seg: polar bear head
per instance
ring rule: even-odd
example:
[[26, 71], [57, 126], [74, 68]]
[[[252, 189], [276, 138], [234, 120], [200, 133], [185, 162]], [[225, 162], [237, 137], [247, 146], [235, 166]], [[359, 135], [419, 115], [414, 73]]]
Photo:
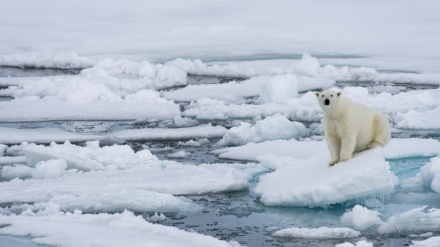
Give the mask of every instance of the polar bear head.
[[339, 101], [341, 98], [341, 92], [337, 92], [330, 90], [325, 90], [321, 92], [315, 92], [315, 96], [316, 96], [320, 106], [324, 112], [328, 112], [333, 111], [338, 105]]

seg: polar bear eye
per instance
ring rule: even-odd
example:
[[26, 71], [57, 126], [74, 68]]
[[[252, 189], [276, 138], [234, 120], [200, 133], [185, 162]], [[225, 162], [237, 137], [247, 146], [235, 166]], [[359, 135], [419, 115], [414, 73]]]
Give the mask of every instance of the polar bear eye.
[[321, 96], [324, 97], [324, 95]]
[[330, 96], [333, 97], [333, 95]]

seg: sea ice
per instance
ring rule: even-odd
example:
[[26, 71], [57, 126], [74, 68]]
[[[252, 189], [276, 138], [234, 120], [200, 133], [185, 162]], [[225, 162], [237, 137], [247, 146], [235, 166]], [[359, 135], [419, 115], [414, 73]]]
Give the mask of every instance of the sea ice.
[[260, 180], [254, 189], [255, 193], [259, 196], [262, 203], [269, 206], [307, 206], [312, 207], [329, 205], [367, 196], [383, 195], [392, 192], [397, 182], [397, 178], [390, 170], [389, 164], [383, 158], [381, 154], [381, 149], [378, 148], [357, 154], [354, 158], [346, 162], [339, 163], [332, 167], [328, 166], [329, 156], [322, 153], [308, 159], [298, 159], [287, 166], [281, 167], [273, 172], [260, 177]]
[[355, 205], [352, 210], [343, 214], [340, 221], [342, 225], [351, 226], [357, 230], [364, 230], [374, 225], [381, 224], [382, 222], [380, 218], [378, 217], [381, 215], [378, 211], [374, 210], [370, 210], [367, 208], [360, 205]]
[[228, 129], [223, 138], [216, 144], [220, 146], [236, 146], [243, 145], [250, 142], [260, 142], [268, 140], [285, 139], [298, 139], [308, 134], [308, 131], [302, 123], [289, 121], [285, 116], [277, 114], [272, 116], [267, 117], [263, 120], [258, 121], [254, 126], [248, 123], [242, 122], [239, 126]]
[[339, 244], [334, 247], [373, 247], [373, 243], [370, 243], [364, 240], [360, 240], [362, 241], [359, 241], [355, 244], [354, 244], [347, 242], [340, 244]]
[[279, 230], [272, 234], [272, 236], [279, 237], [301, 238], [304, 239], [338, 239], [355, 238], [361, 236], [360, 232], [347, 228], [335, 228], [321, 227], [319, 228], [311, 228], [313, 229], [305, 228], [290, 228]]
[[[16, 144], [24, 142], [42, 143], [59, 142], [63, 142], [68, 141], [72, 142], [85, 141], [89, 141], [99, 139], [100, 137], [96, 135], [91, 135], [71, 132], [58, 129], [48, 128], [25, 129], [7, 128], [0, 128], [0, 143], [7, 144]], [[4, 154], [3, 153], [0, 148], [0, 153]]]
[[78, 211], [74, 213], [57, 213], [49, 215], [12, 215], [8, 216], [0, 215], [0, 224], [5, 226], [0, 229], [0, 234], [4, 234], [16, 236], [31, 236], [33, 243], [65, 247], [70, 246], [80, 246], [84, 247], [101, 246], [105, 246], [109, 247], [116, 246], [123, 246], [132, 247], [137, 246], [141, 243], [146, 246], [156, 246], [169, 247], [173, 246], [192, 247], [202, 246], [223, 247], [239, 247], [240, 245], [236, 242], [226, 242], [207, 236], [192, 232], [185, 231], [172, 227], [149, 223], [140, 216], [136, 216], [132, 213], [127, 211], [115, 214], [85, 214]]
[[156, 128], [132, 129], [117, 131], [108, 135], [115, 137], [126, 140], [170, 140], [168, 139], [177, 140], [188, 140], [194, 138], [209, 138], [222, 137], [226, 133], [226, 129], [221, 126], [213, 126], [210, 124], [199, 126], [181, 128], [168, 128], [164, 129]]
[[[225, 148], [213, 151], [213, 153], [219, 154], [219, 157], [229, 159], [258, 161], [261, 156], [269, 155], [286, 156], [297, 158], [308, 158], [316, 154], [329, 151], [325, 142], [326, 141], [301, 141], [301, 142], [294, 140], [276, 140], [272, 141], [267, 141], [259, 143], [249, 143], [242, 146]], [[440, 155], [440, 142], [433, 139], [409, 138], [397, 139], [399, 138], [394, 138], [382, 149], [382, 153], [385, 159], [394, 159], [414, 157], [429, 157], [437, 155]]]
[[389, 217], [378, 229], [379, 234], [407, 233], [422, 233], [430, 231], [437, 231], [440, 223], [440, 209], [433, 208], [426, 210], [427, 206], [416, 208], [400, 214]]
[[[232, 97], [253, 97], [258, 96], [263, 93], [262, 102], [266, 103], [270, 100], [268, 95], [270, 88], [266, 85], [272, 85], [276, 80], [276, 84], [272, 86], [277, 88], [278, 91], [286, 82], [289, 86], [290, 94], [283, 96], [286, 101], [289, 97], [294, 97], [297, 95], [297, 91], [305, 91], [330, 87], [334, 84], [333, 80], [322, 78], [315, 78], [303, 76], [297, 77], [288, 74], [286, 75], [279, 75], [272, 77], [265, 76], [253, 77], [244, 81], [238, 82], [234, 81], [226, 83], [220, 84], [196, 85], [190, 85], [184, 88], [173, 91], [163, 93], [163, 96], [168, 99], [178, 101], [193, 101], [204, 98], [225, 99]], [[297, 81], [296, 85], [292, 87], [293, 80]], [[284, 101], [278, 101], [276, 102], [284, 103]]]
[[425, 186], [429, 187], [430, 188], [434, 191], [438, 193], [440, 193], [440, 157], [435, 157], [431, 159], [429, 163], [428, 163], [420, 169], [421, 174], [421, 178]]
[[168, 155], [168, 158], [176, 158], [181, 159], [186, 157], [190, 155], [190, 153], [185, 151], [179, 151]]
[[438, 236], [434, 237], [432, 237], [425, 240], [417, 241], [412, 241], [413, 245], [409, 246], [412, 247], [433, 247], [440, 246], [440, 237]]

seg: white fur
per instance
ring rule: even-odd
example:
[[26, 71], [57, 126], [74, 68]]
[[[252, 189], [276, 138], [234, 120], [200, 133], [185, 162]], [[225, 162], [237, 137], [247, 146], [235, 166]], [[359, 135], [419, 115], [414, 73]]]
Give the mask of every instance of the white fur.
[[[328, 165], [332, 166], [336, 163], [346, 161], [352, 158], [353, 152], [358, 152], [378, 146], [384, 146], [390, 141], [391, 129], [386, 117], [380, 113], [375, 112], [366, 106], [356, 103], [349, 99], [341, 95], [341, 93], [329, 90], [326, 90], [319, 93], [317, 91], [315, 94], [324, 113], [325, 136], [332, 159]], [[328, 100], [328, 106], [324, 103]]]

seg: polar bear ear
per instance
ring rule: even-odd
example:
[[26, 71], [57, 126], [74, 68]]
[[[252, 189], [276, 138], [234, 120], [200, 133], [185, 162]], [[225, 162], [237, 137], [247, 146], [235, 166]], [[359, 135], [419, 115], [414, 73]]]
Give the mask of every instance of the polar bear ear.
[[341, 92], [337, 92], [337, 93], [338, 98], [341, 94]]
[[318, 97], [319, 97], [320, 93], [319, 95], [319, 92], [315, 92], [315, 96]]

